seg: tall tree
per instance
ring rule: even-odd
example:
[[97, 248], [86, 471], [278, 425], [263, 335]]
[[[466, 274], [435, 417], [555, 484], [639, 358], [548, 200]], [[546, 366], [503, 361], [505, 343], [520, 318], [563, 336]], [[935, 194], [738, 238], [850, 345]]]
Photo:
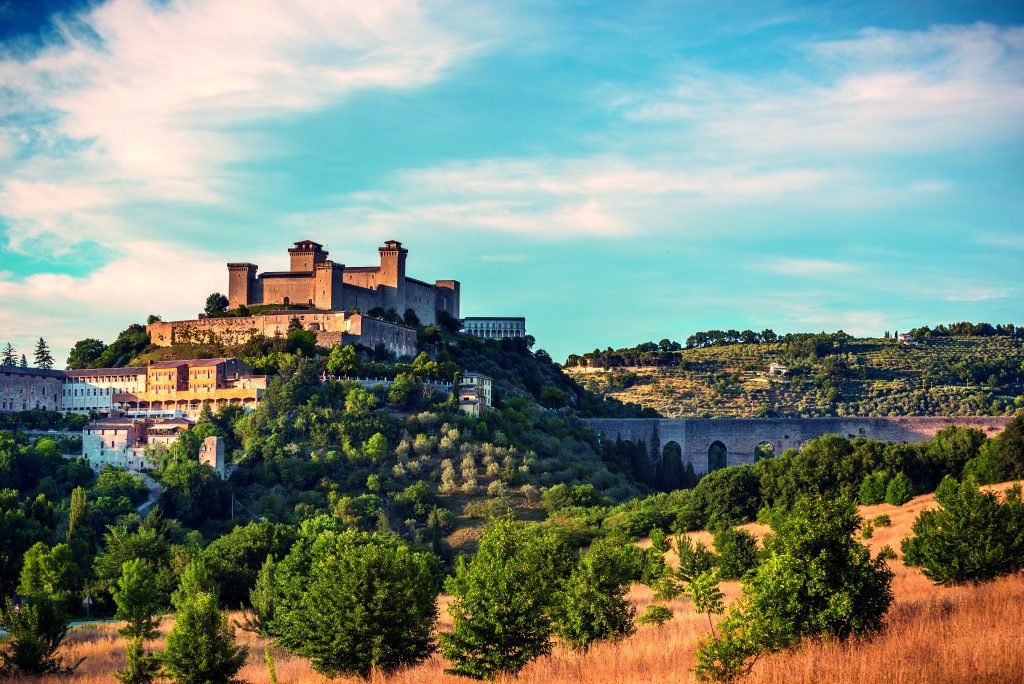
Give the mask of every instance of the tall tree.
[[61, 603], [42, 594], [32, 597], [31, 601], [16, 606], [9, 597], [0, 609], [0, 627], [8, 633], [5, 650], [0, 653], [0, 676], [36, 675], [67, 671], [56, 653], [68, 631], [69, 617]]
[[22, 368], [28, 368], [27, 358], [26, 357], [24, 353], [21, 356], [19, 366]]
[[12, 367], [16, 365], [16, 360], [17, 354], [10, 342], [7, 342], [0, 356], [0, 366], [8, 367]]
[[159, 623], [157, 615], [161, 602], [161, 598], [156, 581], [156, 576], [151, 565], [142, 558], [124, 562], [122, 574], [117, 585], [111, 592], [117, 608], [115, 617], [126, 621], [126, 625], [118, 631], [124, 636], [134, 639], [150, 639], [154, 637]]
[[44, 339], [40, 337], [36, 345], [34, 356], [35, 366], [42, 369], [47, 370], [52, 369], [54, 360], [51, 354], [48, 346]]

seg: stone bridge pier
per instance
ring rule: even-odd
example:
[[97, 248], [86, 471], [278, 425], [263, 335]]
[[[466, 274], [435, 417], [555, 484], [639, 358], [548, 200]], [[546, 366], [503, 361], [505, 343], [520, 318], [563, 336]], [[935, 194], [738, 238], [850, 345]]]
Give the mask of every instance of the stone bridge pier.
[[837, 417], [805, 419], [792, 418], [708, 419], [593, 419], [586, 421], [601, 439], [643, 442], [648, 446], [648, 452], [674, 453], [677, 445], [683, 466], [689, 463], [699, 475], [727, 465], [737, 465], [754, 462], [758, 446], [770, 447], [777, 455], [790, 448], [799, 449], [810, 439], [833, 433], [848, 438], [860, 437], [881, 441], [909, 443], [927, 441], [945, 427], [955, 426], [979, 429], [989, 436], [997, 435], [1012, 418], [1002, 416], [984, 417], [887, 417], [847, 418]]

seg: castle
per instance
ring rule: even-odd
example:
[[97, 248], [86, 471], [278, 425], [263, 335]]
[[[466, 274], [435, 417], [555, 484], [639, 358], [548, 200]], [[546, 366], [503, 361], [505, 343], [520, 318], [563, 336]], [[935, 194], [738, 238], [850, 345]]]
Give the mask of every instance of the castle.
[[432, 284], [405, 276], [408, 251], [399, 241], [389, 240], [379, 249], [380, 266], [350, 267], [329, 260], [327, 251], [319, 244], [310, 240], [295, 242], [289, 250], [290, 270], [258, 273], [258, 266], [251, 263], [231, 263], [227, 265], [229, 277], [228, 298], [230, 308], [235, 309], [243, 305], [304, 305], [323, 311], [346, 311], [354, 308], [364, 312], [377, 308], [392, 309], [401, 316], [410, 308], [423, 325], [436, 323], [436, 311], [443, 310], [457, 319], [459, 314], [460, 283], [455, 280], [437, 280]]

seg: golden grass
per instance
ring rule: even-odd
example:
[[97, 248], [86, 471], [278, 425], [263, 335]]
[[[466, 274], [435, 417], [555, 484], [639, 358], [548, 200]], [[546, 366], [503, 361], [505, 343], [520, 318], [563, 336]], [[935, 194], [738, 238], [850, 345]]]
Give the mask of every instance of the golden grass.
[[[951, 588], [934, 587], [919, 571], [893, 560], [895, 601], [886, 619], [886, 632], [871, 641], [840, 644], [809, 643], [797, 651], [775, 655], [758, 662], [746, 682], [757, 684], [803, 682], [897, 683], [1024, 682], [1024, 575], [1019, 574], [982, 585]], [[695, 615], [687, 602], [680, 600], [669, 603], [676, 617], [663, 627], [641, 627], [635, 635], [618, 643], [597, 645], [584, 655], [558, 648], [549, 656], [532, 662], [514, 681], [530, 684], [573, 682], [598, 684], [692, 682], [693, 653], [698, 641], [709, 629], [706, 617]], [[123, 644], [112, 625], [75, 629], [62, 650], [68, 660], [87, 657], [73, 676], [39, 678], [35, 682], [98, 684], [112, 681], [111, 673], [123, 664]], [[887, 544], [899, 552], [899, 540], [908, 535], [914, 518], [923, 508], [935, 505], [933, 495], [918, 497], [901, 508], [884, 504], [860, 509], [867, 520], [885, 512], [892, 518], [892, 526], [877, 528], [874, 537], [866, 541], [875, 553]], [[423, 664], [389, 677], [375, 676], [372, 681], [382, 684], [427, 684], [470, 681], [443, 674], [444, 660], [436, 655]], [[313, 672], [306, 662], [272, 647], [280, 683], [330, 682]], [[255, 684], [269, 683], [263, 659], [265, 641], [239, 631], [239, 640], [250, 647], [250, 657], [240, 676]], [[651, 601], [651, 590], [636, 585], [629, 596], [641, 613]], [[441, 632], [452, 629], [446, 610], [448, 597], [441, 597]], [[739, 582], [723, 583], [728, 601], [739, 596]], [[759, 536], [765, 532], [765, 527], [752, 524], [746, 527]], [[170, 629], [171, 619], [165, 619], [161, 627], [163, 633]], [[710, 542], [703, 532], [696, 535]], [[161, 646], [162, 638], [151, 645]]]

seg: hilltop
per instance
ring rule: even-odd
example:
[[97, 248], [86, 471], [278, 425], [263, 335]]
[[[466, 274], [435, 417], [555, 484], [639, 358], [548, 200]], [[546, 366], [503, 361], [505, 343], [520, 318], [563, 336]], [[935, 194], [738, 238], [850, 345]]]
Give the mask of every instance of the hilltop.
[[791, 417], [921, 415], [1008, 415], [1024, 404], [1024, 333], [1014, 326], [996, 328], [982, 324], [966, 329], [953, 326], [917, 329], [901, 340], [892, 337], [856, 339], [841, 332], [783, 336], [756, 334], [719, 337], [691, 337], [686, 347], [667, 340], [626, 349], [598, 351], [569, 357], [562, 369], [587, 389], [598, 394], [653, 409], [665, 417]]

